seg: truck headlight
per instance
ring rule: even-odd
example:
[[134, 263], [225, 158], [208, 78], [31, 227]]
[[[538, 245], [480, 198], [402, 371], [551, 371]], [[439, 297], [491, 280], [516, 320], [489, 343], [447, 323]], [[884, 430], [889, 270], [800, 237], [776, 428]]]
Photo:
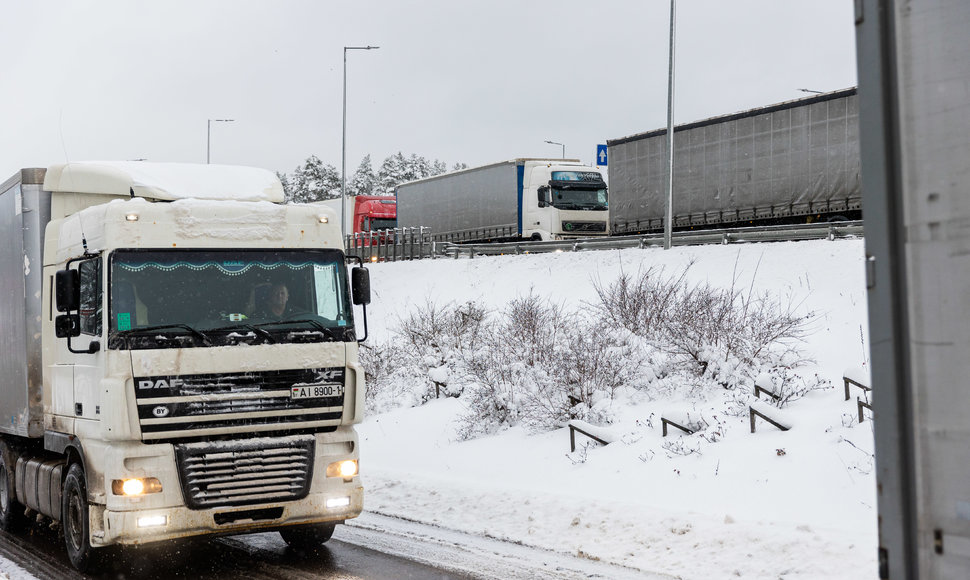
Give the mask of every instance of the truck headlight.
[[332, 477], [351, 478], [358, 474], [358, 464], [357, 460], [346, 460], [332, 463], [327, 466], [326, 475], [328, 477]]
[[112, 481], [112, 491], [115, 495], [132, 496], [138, 496], [151, 493], [158, 493], [162, 491], [162, 486], [160, 482], [157, 478], [133, 478], [121, 480], [117, 479]]

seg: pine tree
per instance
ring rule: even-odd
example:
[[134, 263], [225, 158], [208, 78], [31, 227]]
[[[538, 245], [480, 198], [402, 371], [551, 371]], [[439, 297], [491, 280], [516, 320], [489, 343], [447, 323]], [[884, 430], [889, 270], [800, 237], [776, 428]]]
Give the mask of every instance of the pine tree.
[[302, 166], [297, 167], [290, 181], [291, 192], [286, 201], [290, 203], [305, 203], [338, 197], [340, 196], [341, 182], [340, 175], [336, 168], [328, 164], [324, 165], [318, 157], [311, 155]]
[[371, 161], [371, 157], [369, 154], [364, 157], [354, 175], [348, 186], [348, 195], [374, 195], [378, 184], [378, 179], [372, 168]]
[[406, 172], [406, 160], [401, 151], [386, 158], [382, 164], [378, 172], [378, 180], [380, 193], [384, 195], [392, 195], [396, 186], [409, 180], [405, 178]]

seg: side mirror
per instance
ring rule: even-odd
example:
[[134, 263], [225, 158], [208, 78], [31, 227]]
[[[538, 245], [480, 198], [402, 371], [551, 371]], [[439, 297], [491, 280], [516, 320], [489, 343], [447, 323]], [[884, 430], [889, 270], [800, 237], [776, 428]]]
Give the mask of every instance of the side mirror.
[[538, 205], [540, 207], [544, 207], [551, 201], [549, 198], [550, 186], [542, 186], [537, 189]]
[[[55, 336], [58, 338], [65, 338], [76, 337], [80, 335], [80, 316], [77, 314], [64, 314], [58, 315], [55, 319]], [[57, 308], [60, 310], [60, 303]]]
[[360, 267], [356, 267], [351, 270], [353, 302], [356, 305], [365, 305], [370, 303], [371, 299], [369, 272], [366, 268]]
[[56, 271], [55, 284], [56, 307], [59, 312], [67, 312], [79, 309], [80, 299], [80, 291], [79, 274], [77, 270], [67, 270]]

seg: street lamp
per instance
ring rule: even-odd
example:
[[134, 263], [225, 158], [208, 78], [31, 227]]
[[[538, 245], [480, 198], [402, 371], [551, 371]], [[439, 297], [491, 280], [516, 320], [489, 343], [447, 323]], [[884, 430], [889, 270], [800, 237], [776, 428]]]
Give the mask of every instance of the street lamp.
[[211, 127], [211, 122], [233, 122], [235, 119], [207, 119], [207, 151], [206, 164], [210, 164], [210, 149]]
[[672, 217], [673, 195], [674, 147], [674, 81], [675, 59], [675, 26], [676, 0], [671, 0], [670, 15], [669, 56], [667, 137], [668, 153], [668, 164], [667, 187], [664, 227], [664, 249], [669, 250], [672, 246]]
[[342, 140], [342, 158], [341, 181], [341, 235], [346, 236], [346, 132], [346, 114], [347, 92], [346, 88], [347, 68], [347, 50], [371, 50], [380, 48], [376, 46], [353, 46], [349, 47], [345, 46], [343, 49], [343, 117]]
[[562, 147], [562, 159], [565, 159], [565, 148], [564, 144], [547, 140], [544, 142], [548, 144], [558, 145]]

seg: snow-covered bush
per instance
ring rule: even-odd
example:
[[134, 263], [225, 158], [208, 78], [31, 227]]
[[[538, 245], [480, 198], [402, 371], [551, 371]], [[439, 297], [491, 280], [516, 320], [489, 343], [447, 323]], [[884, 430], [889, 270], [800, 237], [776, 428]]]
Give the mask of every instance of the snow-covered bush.
[[751, 388], [756, 377], [779, 366], [791, 368], [782, 358], [802, 359], [796, 347], [814, 316], [796, 314], [793, 304], [784, 304], [766, 293], [756, 294], [753, 290], [743, 291], [734, 284], [727, 288], [718, 288], [705, 283], [692, 285], [686, 280], [690, 266], [673, 276], [652, 268], [635, 276], [624, 274], [610, 284], [594, 281], [594, 286], [600, 299], [596, 309], [600, 316], [643, 338], [651, 347], [668, 356], [673, 371], [701, 377], [708, 383], [727, 389]]
[[362, 344], [359, 353], [359, 361], [365, 372], [365, 404], [367, 413], [378, 413], [404, 406], [415, 406], [424, 402], [426, 394], [426, 387], [415, 388], [416, 384], [414, 377], [420, 374], [420, 370], [408, 360], [403, 349], [396, 342]]
[[501, 314], [501, 319], [489, 329], [484, 347], [475, 351], [466, 360], [466, 367], [473, 382], [467, 389], [465, 400], [468, 405], [459, 434], [463, 438], [471, 438], [523, 422], [532, 427], [544, 426], [564, 416], [568, 419], [569, 400], [567, 390], [560, 377], [563, 359], [562, 345], [566, 342], [570, 327], [579, 323], [578, 315], [566, 313], [562, 307], [530, 293], [527, 297], [514, 299]]
[[[514, 299], [502, 311], [490, 312], [477, 302], [439, 305], [429, 299], [397, 323], [390, 343], [362, 350], [361, 359], [369, 375], [368, 406], [371, 410], [423, 403], [440, 395], [459, 397], [467, 409], [460, 421], [459, 438], [473, 438], [518, 424], [537, 432], [560, 427], [573, 418], [600, 425], [614, 420], [614, 403], [620, 395], [655, 398], [677, 396], [687, 400], [702, 400], [715, 391], [738, 394], [719, 414], [740, 417], [758, 379], [770, 381], [780, 407], [828, 383], [800, 376], [796, 370], [808, 362], [797, 348], [812, 315], [802, 315], [768, 295], [687, 282], [688, 267], [673, 276], [654, 268], [635, 276], [624, 274], [608, 285], [593, 281], [600, 302], [575, 311], [533, 293]], [[697, 425], [707, 443], [719, 440], [723, 433], [718, 424]]]
[[418, 307], [399, 323], [394, 335], [400, 346], [402, 355], [406, 363], [420, 370], [416, 378], [424, 389], [423, 399], [428, 400], [441, 396], [460, 396], [465, 382], [460, 378], [464, 372], [464, 363], [466, 352], [472, 352], [479, 347], [487, 331], [488, 311], [482, 304], [470, 301], [458, 305], [450, 303], [440, 307], [429, 299], [423, 305]]
[[612, 405], [618, 391], [634, 381], [640, 358], [636, 337], [597, 318], [566, 311], [563, 307], [533, 294], [511, 301], [491, 330], [485, 346], [466, 359], [466, 368], [474, 383], [466, 387], [464, 399], [468, 405], [468, 411], [462, 420], [461, 437], [468, 438], [520, 423], [535, 432], [560, 427], [571, 419], [580, 419], [595, 423], [609, 423], [612, 419]]

